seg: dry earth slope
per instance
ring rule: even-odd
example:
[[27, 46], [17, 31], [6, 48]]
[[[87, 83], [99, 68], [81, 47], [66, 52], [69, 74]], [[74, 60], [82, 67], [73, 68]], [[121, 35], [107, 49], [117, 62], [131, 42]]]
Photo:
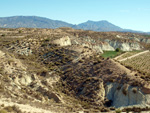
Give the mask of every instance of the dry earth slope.
[[[128, 110], [133, 111], [137, 110], [140, 111], [149, 110], [150, 104], [149, 105], [150, 90], [149, 81], [142, 78], [142, 73], [137, 72], [134, 70], [128, 69], [116, 61], [108, 58], [104, 58], [100, 55], [106, 50], [115, 50], [117, 47], [124, 51], [142, 50], [150, 48], [149, 43], [142, 40], [148, 40], [148, 37], [140, 34], [113, 32], [100, 32], [77, 30], [70, 28], [48, 29], [43, 29], [19, 28], [17, 29], [0, 29], [0, 105], [0, 109], [9, 112], [53, 112], [63, 113], [80, 112], [109, 112], [114, 112], [118, 108], [123, 107], [123, 112]], [[127, 109], [130, 105], [131, 109]], [[132, 107], [136, 105], [136, 109]]]

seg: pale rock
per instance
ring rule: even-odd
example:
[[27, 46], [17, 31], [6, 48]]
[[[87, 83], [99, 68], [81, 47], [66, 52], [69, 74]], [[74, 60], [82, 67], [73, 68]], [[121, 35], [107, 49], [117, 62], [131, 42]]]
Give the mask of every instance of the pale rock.
[[4, 57], [5, 53], [1, 51], [0, 52], [0, 58]]
[[110, 45], [110, 47], [111, 45], [114, 49], [119, 48], [123, 51], [128, 51], [137, 50], [141, 50], [141, 48], [142, 48], [138, 42], [134, 42], [132, 43], [128, 42], [124, 42], [112, 41], [107, 41]]
[[[145, 94], [139, 89], [141, 88], [131, 86], [127, 87], [127, 91], [126, 96], [123, 92], [123, 87], [124, 89], [123, 85], [116, 83], [107, 83], [106, 88], [105, 86], [106, 97], [113, 102], [112, 105], [113, 106], [117, 108], [120, 107], [131, 106], [135, 105], [136, 106], [150, 106], [150, 94]], [[133, 92], [133, 88], [135, 88], [138, 90], [135, 92]]]
[[102, 50], [107, 51], [114, 51], [115, 49], [106, 42], [100, 45], [100, 46]]
[[102, 99], [100, 100], [104, 100], [105, 94], [105, 89], [102, 81], [101, 84], [99, 84], [100, 89], [98, 94], [98, 98], [99, 97]]
[[57, 44], [61, 46], [67, 46], [71, 45], [71, 41], [69, 37], [67, 36], [65, 36], [61, 38], [53, 41], [54, 44]]
[[26, 86], [30, 84], [32, 82], [32, 78], [30, 76], [26, 75], [25, 75], [19, 79], [19, 83], [22, 85]]
[[115, 36], [118, 38], [124, 38], [122, 36], [118, 35]]
[[23, 55], [28, 56], [32, 54], [32, 50], [27, 48], [17, 48], [17, 49], [16, 53], [19, 54]]
[[140, 38], [134, 37], [129, 37], [128, 39], [134, 40], [135, 41], [140, 42]]
[[103, 53], [103, 52], [102, 48], [98, 45], [93, 45], [89, 43], [82, 43], [82, 46], [90, 48], [94, 50], [98, 53]]
[[148, 43], [150, 43], [150, 39], [142, 39], [141, 42]]
[[95, 46], [97, 45], [93, 46], [92, 45], [92, 49], [93, 49], [98, 53], [103, 53], [103, 51], [101, 47], [99, 46]]

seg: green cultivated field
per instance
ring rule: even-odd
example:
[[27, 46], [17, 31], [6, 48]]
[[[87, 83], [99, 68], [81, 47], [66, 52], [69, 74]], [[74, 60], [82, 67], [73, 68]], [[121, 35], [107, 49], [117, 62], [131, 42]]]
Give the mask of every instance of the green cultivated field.
[[113, 58], [123, 53], [122, 51], [118, 52], [114, 51], [104, 51], [104, 54], [103, 52], [102, 57], [107, 58]]

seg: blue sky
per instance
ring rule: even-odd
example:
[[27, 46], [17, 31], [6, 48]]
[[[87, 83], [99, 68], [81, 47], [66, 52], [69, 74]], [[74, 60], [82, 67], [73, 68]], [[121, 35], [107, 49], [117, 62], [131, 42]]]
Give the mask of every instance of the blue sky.
[[146, 31], [150, 31], [150, 0], [1, 0], [0, 3], [0, 17], [15, 16], [21, 15], [24, 16], [38, 16], [45, 17], [56, 20], [60, 20], [68, 22], [73, 24], [77, 24], [91, 20], [95, 21], [106, 20], [114, 24], [123, 28], [137, 30]]

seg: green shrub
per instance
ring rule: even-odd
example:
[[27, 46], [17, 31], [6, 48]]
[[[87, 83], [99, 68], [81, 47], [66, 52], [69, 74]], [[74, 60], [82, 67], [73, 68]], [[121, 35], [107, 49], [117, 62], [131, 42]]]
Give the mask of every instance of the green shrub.
[[117, 47], [115, 51], [117, 52], [119, 52], [122, 51], [118, 48]]

